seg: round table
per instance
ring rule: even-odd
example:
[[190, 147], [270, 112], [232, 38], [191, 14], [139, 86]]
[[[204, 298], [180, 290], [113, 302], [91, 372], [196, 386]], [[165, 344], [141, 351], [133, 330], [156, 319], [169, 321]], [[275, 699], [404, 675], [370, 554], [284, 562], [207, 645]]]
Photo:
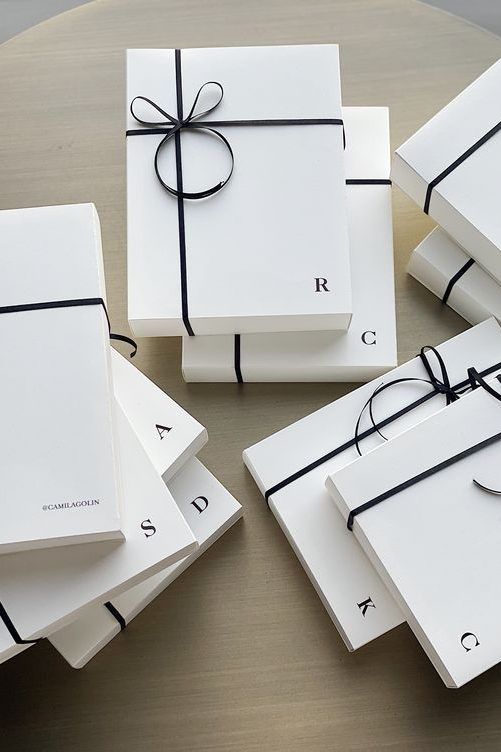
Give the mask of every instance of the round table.
[[[241, 461], [242, 449], [347, 392], [353, 385], [183, 384], [180, 368], [180, 342], [176, 339], [143, 339], [135, 364], [208, 427], [210, 440], [200, 457], [244, 505], [245, 518], [198, 561], [81, 672], [71, 670], [47, 642], [38, 645], [0, 667], [2, 739], [9, 749], [120, 751], [297, 750], [498, 750], [501, 745], [501, 666], [457, 692], [446, 689], [409, 629], [404, 625], [353, 654], [348, 653], [300, 565]], [[412, 0], [100, 0], [55, 18], [11, 40], [0, 48], [0, 208], [94, 201], [101, 217], [111, 318], [115, 331], [126, 331], [125, 138], [125, 48], [340, 42], [345, 105], [390, 105], [394, 148], [501, 55], [501, 39]], [[466, 328], [466, 324], [404, 273], [409, 253], [433, 225], [416, 207], [395, 189], [394, 207], [399, 359], [408, 360], [423, 344], [435, 344]]]

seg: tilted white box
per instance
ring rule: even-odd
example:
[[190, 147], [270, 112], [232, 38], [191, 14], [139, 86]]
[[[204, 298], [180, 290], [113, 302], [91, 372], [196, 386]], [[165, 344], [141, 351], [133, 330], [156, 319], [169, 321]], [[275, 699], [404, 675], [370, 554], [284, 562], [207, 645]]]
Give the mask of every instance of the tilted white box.
[[[244, 461], [256, 481], [348, 648], [353, 650], [374, 639], [403, 621], [402, 613], [335, 508], [325, 487], [325, 476], [357, 459], [358, 455], [354, 441], [356, 423], [365, 404], [377, 388], [396, 379], [406, 379], [379, 393], [372, 407], [385, 437], [394, 436], [446, 406], [446, 398], [441, 392], [441, 371], [431, 353], [429, 359], [437, 379], [436, 388], [427, 383], [428, 375], [420, 358], [414, 359], [343, 397], [244, 451]], [[501, 329], [493, 318], [437, 346], [453, 386], [467, 381], [467, 367], [474, 366], [480, 371], [501, 372]], [[362, 437], [360, 448], [364, 454], [384, 441], [372, 427], [366, 410], [360, 428]]]
[[392, 168], [392, 179], [402, 189], [497, 280], [501, 282], [501, 221], [499, 209], [498, 167], [501, 156], [501, 104], [498, 93], [501, 83], [501, 59], [485, 72], [431, 119], [396, 151]]
[[414, 633], [447, 686], [453, 688], [460, 687], [501, 660], [498, 609], [501, 560], [499, 537], [501, 510], [498, 496], [477, 486], [474, 479], [493, 489], [500, 489], [501, 389], [498, 379], [486, 383], [492, 394], [481, 387], [365, 456], [356, 463], [330, 475], [327, 486], [345, 521], [353, 527], [352, 537], [359, 542], [395, 598]]

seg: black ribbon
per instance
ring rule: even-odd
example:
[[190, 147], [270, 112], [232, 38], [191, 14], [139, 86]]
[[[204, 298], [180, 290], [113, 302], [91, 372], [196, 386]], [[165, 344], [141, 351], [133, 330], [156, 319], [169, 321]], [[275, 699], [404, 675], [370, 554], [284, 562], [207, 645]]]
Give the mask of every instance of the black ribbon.
[[[469, 389], [473, 388], [471, 376], [455, 385], [451, 386], [444, 362], [439, 353], [433, 348], [424, 347], [419, 355], [430, 378], [424, 379], [413, 377], [398, 379], [378, 387], [362, 409], [362, 413], [368, 408], [371, 415], [373, 397], [381, 393], [383, 387], [394, 385], [408, 381], [416, 381], [428, 384], [432, 387], [430, 391], [381, 421], [377, 422], [371, 417], [372, 425], [363, 431], [360, 430], [361, 415], [357, 421], [355, 435], [350, 439], [276, 484], [265, 492], [265, 499], [268, 504], [271, 496], [348, 449], [355, 446], [360, 455], [360, 442], [364, 439], [377, 433], [384, 439], [381, 429], [430, 400], [438, 394], [444, 395], [448, 404]], [[426, 356], [426, 350], [431, 349], [438, 355], [442, 379], [436, 377]], [[501, 361], [478, 373], [478, 377], [486, 377], [501, 369]]]
[[109, 601], [104, 604], [105, 607], [116, 620], [120, 626], [120, 630], [122, 631], [126, 628], [127, 624], [125, 619], [115, 606]]
[[[177, 198], [178, 208], [182, 317], [188, 336], [195, 336], [189, 319], [187, 285], [186, 242], [184, 207], [184, 199], [200, 199], [215, 195], [228, 183], [233, 172], [234, 162], [234, 155], [229, 141], [216, 129], [220, 127], [251, 127], [325, 125], [343, 126], [343, 141], [345, 145], [344, 123], [341, 118], [254, 119], [224, 120], [202, 120], [202, 118], [216, 110], [223, 98], [224, 92], [222, 85], [215, 81], [206, 82], [199, 89], [187, 117], [183, 116], [183, 99], [181, 57], [181, 49], [175, 49], [175, 68], [177, 117], [167, 113], [164, 109], [147, 97], [138, 96], [133, 99], [130, 106], [131, 116], [143, 127], [139, 129], [128, 129], [125, 136], [164, 135], [155, 152], [154, 167], [157, 178], [166, 191]], [[183, 181], [181, 141], [181, 131], [195, 129], [216, 138], [224, 144], [230, 159], [230, 167], [225, 177], [213, 186], [199, 191], [184, 192]], [[159, 155], [173, 137], [176, 157], [176, 188], [172, 187], [162, 175], [159, 168]], [[134, 103], [141, 100], [155, 109], [165, 120], [157, 122], [144, 120], [136, 115]], [[210, 86], [217, 87], [218, 97], [212, 107], [197, 113], [197, 105], [204, 88]]]
[[[234, 366], [236, 378], [238, 383], [244, 383], [241, 367], [241, 335], [237, 333], [234, 337]], [[346, 179], [346, 185], [382, 185], [391, 186], [392, 183], [391, 179], [383, 178], [375, 178], [371, 179], [367, 178], [361, 178], [359, 179]]]
[[475, 152], [495, 135], [501, 128], [501, 122], [499, 122], [460, 156], [429, 183], [427, 187], [423, 209], [424, 213], [429, 214], [431, 196], [434, 188], [458, 167]]
[[1, 602], [0, 604], [0, 618], [9, 632], [11, 636], [16, 644], [21, 645], [34, 644], [40, 642], [43, 638], [36, 639], [32, 640], [26, 640], [22, 639], [9, 616], [5, 608]]
[[133, 339], [125, 335], [116, 334], [111, 331], [111, 324], [105, 302], [102, 298], [83, 298], [77, 299], [60, 300], [16, 305], [11, 305], [0, 307], [0, 314], [16, 313], [29, 311], [49, 309], [101, 305], [106, 316], [109, 332], [109, 336], [111, 340], [124, 342], [130, 345], [133, 349], [130, 358], [134, 357], [137, 351], [137, 345]]
[[442, 303], [447, 304], [449, 298], [451, 293], [454, 286], [463, 276], [475, 263], [474, 259], [470, 258], [451, 278], [448, 283], [445, 290], [444, 294], [442, 298]]
[[[416, 475], [355, 508], [349, 512], [347, 523], [347, 527], [351, 532], [355, 517], [400, 493], [405, 490], [455, 464], [465, 458], [470, 456], [495, 443], [501, 439], [501, 432], [499, 432], [478, 443], [469, 447], [436, 465]], [[467, 370], [472, 390], [481, 387], [497, 400], [501, 402], [501, 394], [495, 391], [473, 367]], [[497, 380], [501, 380], [499, 376]]]

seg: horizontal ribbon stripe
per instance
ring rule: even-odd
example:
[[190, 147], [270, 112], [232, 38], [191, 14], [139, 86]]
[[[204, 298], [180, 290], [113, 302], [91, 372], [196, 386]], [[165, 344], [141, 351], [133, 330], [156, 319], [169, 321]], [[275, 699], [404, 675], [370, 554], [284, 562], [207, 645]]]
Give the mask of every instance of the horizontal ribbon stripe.
[[0, 315], [4, 314], [43, 310], [77, 307], [94, 306], [98, 305], [102, 306], [106, 316], [109, 332], [110, 339], [123, 342], [129, 344], [133, 349], [130, 358], [134, 357], [137, 351], [137, 345], [134, 340], [125, 335], [116, 334], [111, 331], [111, 325], [108, 313], [104, 299], [100, 298], [82, 298], [80, 299], [74, 299], [50, 301], [34, 303], [11, 305], [0, 307]]
[[445, 290], [444, 294], [442, 298], [442, 303], [447, 304], [449, 298], [451, 293], [454, 286], [463, 276], [475, 263], [474, 259], [470, 258], [451, 278], [448, 283]]

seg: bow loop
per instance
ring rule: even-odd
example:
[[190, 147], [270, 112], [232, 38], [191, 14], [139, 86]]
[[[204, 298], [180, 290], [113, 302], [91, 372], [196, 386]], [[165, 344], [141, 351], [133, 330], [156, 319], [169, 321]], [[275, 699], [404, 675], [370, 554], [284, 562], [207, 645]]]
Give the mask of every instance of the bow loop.
[[[424, 346], [420, 352], [420, 357], [429, 378], [429, 382], [439, 394], [443, 394], [446, 398], [446, 404], [449, 405], [450, 403], [459, 399], [459, 395], [451, 385], [449, 375], [444, 361], [437, 349], [431, 346]], [[439, 365], [441, 378], [437, 377], [434, 372], [427, 354], [429, 352], [433, 353]]]
[[[183, 117], [181, 105], [178, 101], [178, 118], [174, 117], [155, 102], [147, 97], [137, 96], [131, 101], [130, 110], [132, 117], [140, 124], [148, 127], [149, 132], [163, 134], [155, 152], [154, 161], [155, 173], [160, 184], [167, 192], [180, 200], [189, 199], [200, 199], [209, 197], [220, 191], [227, 183], [233, 174], [234, 162], [234, 155], [231, 145], [224, 135], [211, 126], [211, 121], [203, 121], [199, 120], [211, 113], [220, 105], [224, 95], [224, 90], [221, 84], [215, 81], [208, 81], [199, 88], [187, 117]], [[198, 191], [185, 191], [182, 182], [181, 157], [181, 132], [185, 129], [195, 129], [219, 140], [224, 146], [229, 157], [229, 168], [224, 177], [212, 186]], [[175, 136], [177, 183], [176, 189], [170, 185], [164, 177], [160, 168], [160, 155], [165, 146], [171, 141]], [[138, 106], [139, 102], [147, 105], [165, 119], [148, 120], [138, 113]], [[210, 93], [211, 88], [217, 99], [203, 109], [196, 110], [202, 98]]]
[[[142, 125], [152, 127], [178, 126], [180, 125], [179, 121], [168, 113], [155, 102], [147, 97], [141, 96], [137, 96], [130, 102], [130, 113], [135, 120]], [[144, 103], [150, 108], [161, 115], [166, 119], [161, 120], [157, 119], [152, 120], [148, 120], [143, 117], [137, 112], [138, 104], [139, 102]]]
[[[224, 95], [224, 91], [223, 87], [219, 82], [213, 81], [208, 81], [199, 88], [187, 117], [183, 121], [183, 125], [197, 120], [210, 114], [218, 107], [222, 100]], [[197, 106], [201, 97], [205, 96], [208, 97], [211, 93], [206, 87], [212, 87], [212, 92], [216, 94], [216, 101], [204, 110], [197, 111]]]
[[[474, 388], [474, 376], [469, 372], [475, 369], [468, 370], [469, 381], [459, 387], [452, 386], [445, 362], [437, 349], [431, 346], [424, 346], [420, 351], [419, 356], [426, 372], [428, 378], [412, 377], [402, 377], [379, 385], [372, 393], [362, 408], [355, 425], [354, 443], [358, 456], [363, 455], [360, 447], [361, 435], [361, 426], [363, 417], [367, 410], [373, 431], [386, 441], [387, 437], [382, 433], [374, 414], [374, 402], [379, 395], [388, 389], [399, 384], [415, 382], [431, 385], [435, 394], [440, 394], [445, 396], [447, 406], [461, 397], [462, 392], [470, 388]], [[435, 373], [428, 353], [432, 353], [438, 363], [440, 374]]]

